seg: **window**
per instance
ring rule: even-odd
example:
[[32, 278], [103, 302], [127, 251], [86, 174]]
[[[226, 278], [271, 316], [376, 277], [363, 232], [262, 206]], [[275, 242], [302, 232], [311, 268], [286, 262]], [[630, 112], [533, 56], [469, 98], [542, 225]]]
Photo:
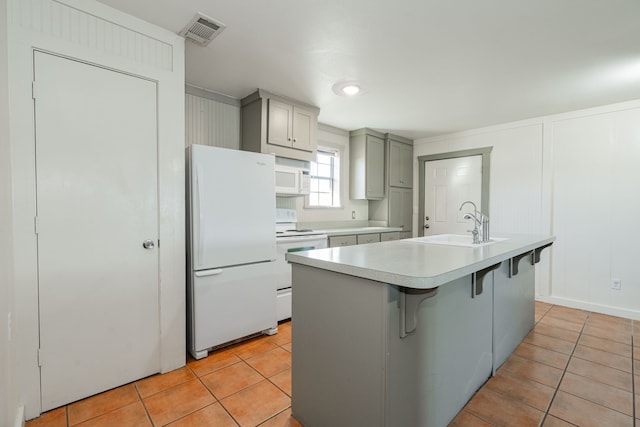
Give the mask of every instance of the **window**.
[[311, 207], [340, 207], [340, 161], [339, 150], [319, 147], [317, 150], [316, 161], [311, 163], [310, 174], [310, 191], [308, 205]]

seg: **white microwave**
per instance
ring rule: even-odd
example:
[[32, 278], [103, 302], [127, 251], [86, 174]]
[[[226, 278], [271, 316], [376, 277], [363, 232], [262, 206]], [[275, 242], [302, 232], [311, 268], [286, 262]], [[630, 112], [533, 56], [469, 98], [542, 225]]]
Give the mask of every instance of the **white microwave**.
[[309, 168], [277, 164], [276, 162], [275, 169], [275, 191], [277, 196], [299, 196], [308, 195], [310, 191], [310, 172]]

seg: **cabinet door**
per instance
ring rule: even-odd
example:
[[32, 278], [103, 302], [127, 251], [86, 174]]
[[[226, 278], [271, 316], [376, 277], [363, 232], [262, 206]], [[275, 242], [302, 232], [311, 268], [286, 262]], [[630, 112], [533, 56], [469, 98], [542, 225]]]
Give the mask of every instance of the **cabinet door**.
[[314, 151], [316, 148], [316, 139], [315, 130], [317, 127], [317, 119], [315, 114], [311, 111], [298, 107], [293, 107], [293, 136], [292, 147], [298, 149], [308, 151]]
[[381, 242], [399, 240], [400, 238], [400, 232], [386, 232], [384, 233], [380, 233], [380, 240]]
[[366, 199], [382, 199], [384, 196], [384, 140], [374, 136], [366, 135]]
[[370, 234], [361, 234], [357, 236], [357, 242], [358, 244], [362, 244], [375, 243], [380, 242], [380, 234], [378, 233], [374, 233]]
[[402, 227], [404, 231], [409, 231], [412, 229], [413, 209], [413, 191], [409, 189], [390, 187], [389, 190], [389, 226], [394, 227]]
[[267, 143], [277, 145], [291, 147], [292, 145], [292, 128], [293, 108], [291, 105], [279, 102], [269, 98], [268, 103], [268, 115], [267, 138]]
[[357, 240], [355, 235], [348, 235], [344, 236], [330, 236], [329, 239], [329, 247], [333, 247], [346, 246], [355, 245], [357, 244]]
[[403, 231], [412, 231], [413, 215], [413, 189], [403, 189], [403, 195], [402, 202], [403, 210], [402, 215]]
[[413, 175], [412, 171], [413, 167], [413, 159], [412, 161], [413, 151], [412, 146], [397, 141], [389, 140], [389, 185], [399, 187], [410, 188], [412, 187]]

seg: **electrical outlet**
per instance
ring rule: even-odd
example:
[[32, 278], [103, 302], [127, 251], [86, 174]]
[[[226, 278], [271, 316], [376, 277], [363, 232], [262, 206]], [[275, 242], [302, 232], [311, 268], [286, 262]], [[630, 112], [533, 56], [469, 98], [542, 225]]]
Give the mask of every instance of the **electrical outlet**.
[[356, 211], [352, 211], [352, 219], [356, 219]]
[[621, 290], [621, 281], [620, 279], [612, 278], [611, 281], [611, 289], [616, 290]]

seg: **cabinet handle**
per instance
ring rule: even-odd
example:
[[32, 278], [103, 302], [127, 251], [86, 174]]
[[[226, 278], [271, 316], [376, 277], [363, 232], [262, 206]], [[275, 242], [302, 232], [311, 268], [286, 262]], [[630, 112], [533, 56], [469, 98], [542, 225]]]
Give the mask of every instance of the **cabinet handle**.
[[294, 143], [298, 141], [297, 140], [296, 138], [293, 138], [293, 141]]
[[291, 141], [293, 139], [290, 137], [288, 137], [288, 141]]

